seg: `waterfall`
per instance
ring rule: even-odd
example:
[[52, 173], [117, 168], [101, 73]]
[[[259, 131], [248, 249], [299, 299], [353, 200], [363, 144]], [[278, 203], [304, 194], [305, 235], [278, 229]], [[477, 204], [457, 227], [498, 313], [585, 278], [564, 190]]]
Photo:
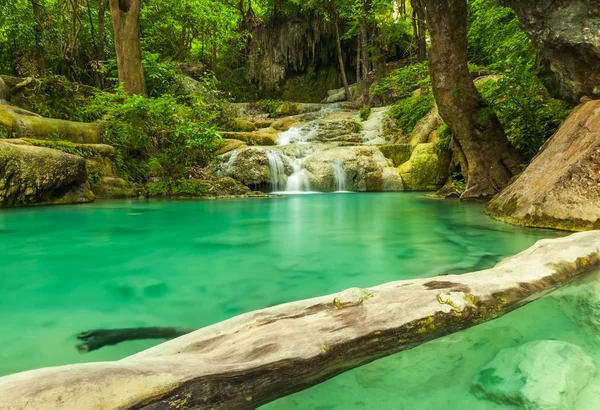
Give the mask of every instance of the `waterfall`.
[[293, 173], [288, 179], [287, 184], [286, 191], [291, 192], [306, 192], [310, 191], [310, 186], [307, 174], [306, 173], [302, 166], [303, 159], [293, 159], [290, 164], [293, 168]]
[[286, 181], [285, 168], [282, 157], [282, 154], [272, 150], [268, 150], [264, 153], [266, 153], [270, 175], [270, 181], [273, 191], [281, 191], [285, 190], [286, 185]]
[[346, 191], [346, 174], [343, 165], [343, 159], [336, 159], [333, 163], [334, 172], [335, 190], [338, 191]]
[[286, 131], [282, 132], [278, 134], [278, 145], [288, 145], [292, 143], [305, 143], [309, 141], [314, 138], [317, 134], [319, 129], [319, 122], [312, 121], [305, 124], [300, 127], [291, 127]]

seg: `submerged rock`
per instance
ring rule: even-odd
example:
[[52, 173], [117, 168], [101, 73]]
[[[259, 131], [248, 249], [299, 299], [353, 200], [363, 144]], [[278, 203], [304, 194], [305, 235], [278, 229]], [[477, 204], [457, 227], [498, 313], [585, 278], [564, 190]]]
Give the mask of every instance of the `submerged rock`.
[[529, 342], [516, 348], [509, 348], [501, 350], [492, 361], [482, 368], [473, 381], [473, 391], [479, 397], [494, 401], [500, 404], [515, 405], [524, 410], [565, 410], [572, 409], [579, 393], [596, 373], [596, 367], [592, 359], [578, 346], [564, 342], [549, 340]]
[[95, 198], [88, 184], [85, 160], [80, 157], [52, 149], [25, 145], [17, 145], [0, 142], [0, 170], [2, 170], [0, 180], [0, 207], [20, 206], [50, 204], [68, 204], [92, 202]]
[[568, 230], [584, 230], [600, 228], [600, 99], [579, 106], [567, 119], [557, 132], [546, 144], [524, 172], [510, 185], [491, 200], [486, 208], [486, 213], [499, 220], [519, 225], [554, 228]]
[[561, 289], [549, 296], [557, 301], [562, 311], [573, 321], [579, 326], [588, 329], [600, 338], [600, 272], [596, 272], [578, 283]]
[[409, 159], [397, 168], [404, 184], [405, 190], [410, 191], [434, 191], [442, 187], [448, 178], [450, 157], [449, 154], [437, 152], [434, 143], [425, 143], [416, 145]]

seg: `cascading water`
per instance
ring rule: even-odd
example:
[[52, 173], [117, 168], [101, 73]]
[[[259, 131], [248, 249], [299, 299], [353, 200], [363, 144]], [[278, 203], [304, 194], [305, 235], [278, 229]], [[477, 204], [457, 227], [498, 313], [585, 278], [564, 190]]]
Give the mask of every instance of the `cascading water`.
[[334, 173], [335, 191], [346, 191], [346, 174], [344, 168], [342, 159], [336, 159], [333, 163]]
[[283, 160], [283, 153], [277, 152], [271, 150], [267, 150], [266, 153], [270, 175], [270, 180], [273, 191], [281, 191], [285, 190], [286, 186], [286, 179], [285, 168]]
[[299, 127], [291, 127], [286, 131], [282, 132], [278, 134], [278, 145], [288, 145], [292, 143], [305, 143], [309, 141], [314, 138], [317, 134], [319, 130], [319, 122], [309, 122]]
[[306, 192], [310, 191], [310, 184], [306, 172], [302, 166], [303, 159], [294, 159], [291, 163], [294, 171], [292, 175], [288, 178], [286, 190], [288, 192]]

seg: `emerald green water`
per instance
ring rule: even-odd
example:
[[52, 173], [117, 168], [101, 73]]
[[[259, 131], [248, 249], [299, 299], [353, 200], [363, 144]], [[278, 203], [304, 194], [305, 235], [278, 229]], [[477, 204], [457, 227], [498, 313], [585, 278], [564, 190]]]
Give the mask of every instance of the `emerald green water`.
[[[158, 343], [154, 341], [129, 342], [81, 356], [74, 347], [76, 333], [86, 329], [143, 326], [202, 327], [245, 312], [295, 300], [327, 294], [355, 286], [367, 287], [395, 280], [471, 271], [492, 267], [500, 258], [520, 252], [542, 238], [564, 235], [555, 231], [524, 229], [492, 221], [482, 213], [482, 205], [427, 199], [418, 194], [332, 194], [292, 196], [280, 199], [213, 201], [110, 201], [81, 206], [4, 210], [0, 211], [0, 347], [0, 375], [41, 367], [88, 361], [118, 359]], [[592, 340], [562, 313], [553, 299], [546, 298], [496, 321], [373, 363], [302, 392], [267, 405], [266, 409], [420, 409], [456, 407], [464, 409], [499, 408], [490, 402], [478, 400], [468, 392], [470, 381], [479, 368], [490, 360], [500, 348], [539, 338], [553, 338], [585, 345], [585, 351], [599, 351]]]

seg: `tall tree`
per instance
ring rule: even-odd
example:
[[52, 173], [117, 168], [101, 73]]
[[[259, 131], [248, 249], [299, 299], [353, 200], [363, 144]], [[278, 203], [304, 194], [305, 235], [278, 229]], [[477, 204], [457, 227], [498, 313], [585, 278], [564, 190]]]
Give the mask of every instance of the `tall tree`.
[[330, 1], [330, 6], [329, 8], [332, 15], [333, 23], [335, 32], [336, 42], [336, 49], [340, 71], [345, 92], [347, 100], [351, 101], [352, 99], [348, 82], [346, 73], [341, 44], [339, 29], [339, 18], [336, 5], [335, 0]]
[[425, 7], [424, 0], [410, 0], [411, 5], [413, 9], [412, 21], [413, 29], [413, 33], [416, 41], [417, 61], [425, 61], [427, 57], [426, 52], [426, 34], [425, 11]]
[[40, 76], [45, 76], [46, 72], [45, 56], [45, 52], [43, 44], [43, 29], [40, 0], [31, 0], [33, 15], [35, 20], [34, 31], [35, 38], [34, 57], [37, 73]]
[[[99, 0], [98, 9], [98, 34], [99, 38], [98, 45], [97, 68], [103, 67], [105, 62], [106, 44], [105, 16], [106, 9], [109, 5], [109, 0]], [[100, 88], [104, 90], [105, 84], [105, 77], [103, 72], [100, 72]]]
[[368, 105], [370, 101], [369, 93], [370, 79], [369, 70], [370, 72], [369, 66], [368, 37], [368, 32], [367, 17], [371, 7], [371, 0], [362, 0], [362, 6], [359, 18], [360, 36], [360, 45], [362, 65], [363, 95], [363, 105]]
[[490, 198], [506, 186], [513, 175], [518, 172], [521, 159], [507, 139], [495, 114], [484, 112], [485, 107], [480, 98], [470, 75], [467, 64], [467, 0], [424, 0], [431, 41], [429, 60], [433, 91], [441, 116], [454, 132], [455, 140], [453, 145], [459, 152], [462, 170], [467, 179], [467, 188], [460, 198], [465, 199], [479, 199]]
[[110, 0], [110, 8], [114, 31], [114, 36], [115, 48], [117, 56], [119, 80], [123, 85], [125, 91], [129, 94], [147, 95], [142, 64], [139, 23], [141, 0]]

